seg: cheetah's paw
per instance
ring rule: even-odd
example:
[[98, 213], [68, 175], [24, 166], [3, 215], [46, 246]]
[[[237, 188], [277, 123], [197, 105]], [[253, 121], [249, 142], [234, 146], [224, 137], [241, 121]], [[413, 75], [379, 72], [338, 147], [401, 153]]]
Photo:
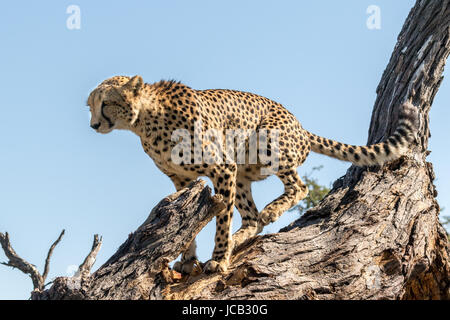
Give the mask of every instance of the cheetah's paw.
[[228, 265], [227, 264], [225, 261], [219, 262], [218, 262], [214, 260], [209, 260], [204, 267], [204, 269], [203, 269], [205, 273], [224, 272], [228, 271], [227, 270]]
[[262, 212], [260, 215], [258, 223], [258, 230], [261, 229], [261, 231], [263, 227], [277, 220], [276, 219], [276, 218], [272, 213], [268, 212]]
[[195, 263], [195, 260], [191, 260], [189, 261], [183, 261], [185, 262], [180, 261], [176, 262], [173, 267], [174, 270], [180, 273], [185, 274], [190, 274], [193, 272]]

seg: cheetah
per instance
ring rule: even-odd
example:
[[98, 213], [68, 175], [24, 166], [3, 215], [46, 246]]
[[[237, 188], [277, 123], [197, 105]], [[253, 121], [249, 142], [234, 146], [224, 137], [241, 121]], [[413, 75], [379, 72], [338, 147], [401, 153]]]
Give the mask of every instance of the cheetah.
[[[415, 137], [413, 132], [417, 109], [408, 101], [402, 107], [402, 113], [395, 132], [383, 142], [366, 146], [349, 145], [318, 136], [304, 129], [296, 118], [279, 103], [253, 93], [222, 89], [195, 90], [179, 82], [163, 80], [152, 84], [145, 84], [141, 76], [115, 76], [104, 81], [90, 93], [87, 103], [91, 113], [90, 126], [99, 133], [106, 134], [115, 129], [130, 130], [139, 137], [143, 148], [159, 169], [171, 179], [178, 191], [200, 176], [208, 177], [213, 184], [215, 193], [223, 197], [225, 208], [216, 218], [215, 246], [211, 259], [203, 266], [206, 273], [227, 271], [233, 249], [262, 231], [263, 227], [277, 220], [281, 214], [295, 205], [308, 194], [308, 189], [297, 173], [297, 167], [303, 164], [310, 151], [322, 154], [361, 166], [379, 165], [405, 155]], [[173, 152], [179, 142], [171, 136], [175, 131], [181, 129], [193, 135], [205, 133], [209, 128], [215, 128], [219, 131], [234, 129], [245, 129], [251, 132], [277, 130], [277, 139], [267, 138], [267, 154], [276, 152], [277, 168], [270, 173], [262, 173], [262, 169], [269, 167], [270, 163], [259, 160], [250, 164], [247, 150], [244, 163], [219, 161], [217, 153], [214, 157], [215, 162], [201, 162], [201, 154], [211, 146], [202, 141], [202, 149], [195, 151], [181, 162], [173, 162]], [[275, 174], [284, 184], [284, 193], [267, 205], [260, 213], [252, 199], [251, 182], [265, 179], [269, 174]], [[196, 257], [196, 245], [194, 240], [174, 268], [183, 273], [191, 273]], [[233, 236], [231, 228], [234, 206], [242, 217], [242, 226]], [[184, 147], [191, 146], [195, 149], [194, 142], [187, 142]], [[248, 147], [249, 135], [244, 143]], [[195, 126], [195, 122], [201, 122], [201, 126]]]

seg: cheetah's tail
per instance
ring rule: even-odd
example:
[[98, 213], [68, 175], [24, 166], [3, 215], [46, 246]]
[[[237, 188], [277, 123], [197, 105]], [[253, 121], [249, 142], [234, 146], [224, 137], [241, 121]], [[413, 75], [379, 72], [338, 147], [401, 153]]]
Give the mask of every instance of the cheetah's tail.
[[418, 109], [408, 101], [403, 105], [396, 130], [386, 141], [366, 146], [355, 146], [342, 143], [318, 136], [306, 131], [310, 141], [312, 151], [345, 161], [349, 161], [358, 166], [364, 166], [381, 165], [389, 161], [397, 159], [408, 152], [410, 144], [415, 140], [415, 133], [418, 127]]

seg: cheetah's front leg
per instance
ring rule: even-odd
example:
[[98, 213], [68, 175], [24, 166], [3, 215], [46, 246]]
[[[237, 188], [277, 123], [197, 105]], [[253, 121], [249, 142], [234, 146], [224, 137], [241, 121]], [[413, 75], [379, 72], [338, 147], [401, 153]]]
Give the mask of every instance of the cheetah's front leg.
[[217, 166], [212, 170], [212, 174], [210, 176], [214, 186], [216, 194], [221, 194], [226, 207], [223, 212], [216, 217], [216, 225], [215, 246], [212, 259], [207, 262], [204, 268], [205, 272], [225, 272], [229, 266], [231, 253], [233, 248], [231, 230], [236, 188], [236, 174], [237, 170], [235, 164], [229, 164], [227, 165]]

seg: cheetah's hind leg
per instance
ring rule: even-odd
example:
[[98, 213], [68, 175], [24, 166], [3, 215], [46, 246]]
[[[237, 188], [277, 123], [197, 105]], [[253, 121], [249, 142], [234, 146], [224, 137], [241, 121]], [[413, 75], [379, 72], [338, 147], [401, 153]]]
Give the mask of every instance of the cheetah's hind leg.
[[284, 193], [266, 206], [261, 212], [259, 219], [259, 223], [258, 228], [262, 231], [263, 227], [277, 220], [284, 212], [292, 207], [307, 196], [308, 192], [308, 188], [300, 178], [295, 168], [288, 168], [279, 171], [276, 175], [280, 178], [284, 185]]

